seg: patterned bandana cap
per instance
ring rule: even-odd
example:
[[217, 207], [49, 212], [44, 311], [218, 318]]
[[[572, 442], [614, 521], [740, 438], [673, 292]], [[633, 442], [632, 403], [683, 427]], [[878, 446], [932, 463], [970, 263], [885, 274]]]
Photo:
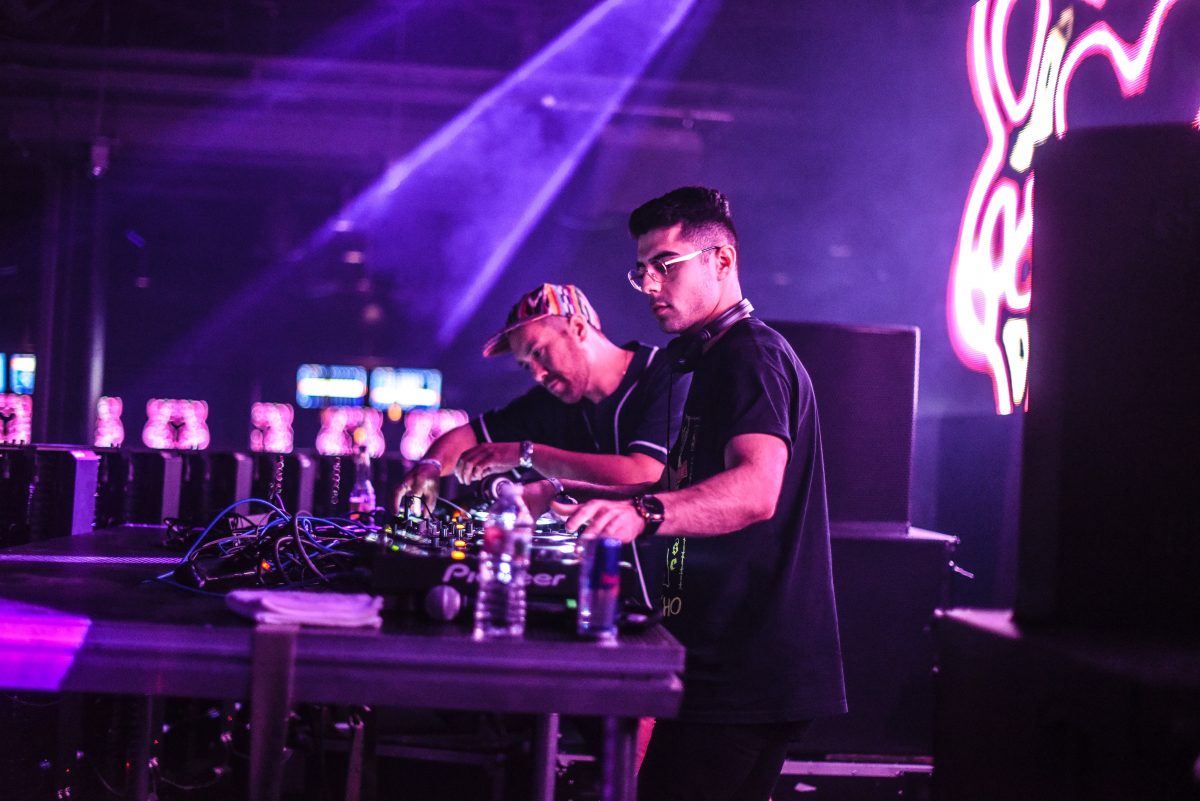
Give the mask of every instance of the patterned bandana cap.
[[553, 316], [569, 317], [578, 315], [596, 329], [601, 329], [598, 316], [582, 291], [573, 285], [566, 285], [546, 283], [524, 295], [511, 309], [503, 329], [484, 344], [483, 355], [489, 357], [511, 351], [507, 335], [517, 328], [531, 322]]

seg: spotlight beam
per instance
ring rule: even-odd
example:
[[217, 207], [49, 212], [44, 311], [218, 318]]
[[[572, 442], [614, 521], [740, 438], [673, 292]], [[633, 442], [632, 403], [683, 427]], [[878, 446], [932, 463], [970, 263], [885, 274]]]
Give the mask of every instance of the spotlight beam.
[[[610, 0], [600, 3], [556, 39], [395, 166], [345, 210], [349, 219], [371, 231], [374, 265], [403, 271], [411, 263], [393, 246], [395, 232], [412, 226], [399, 216], [411, 217], [415, 208], [442, 221], [443, 240], [426, 243], [440, 248], [439, 260], [425, 271], [437, 281], [417, 281], [424, 297], [435, 297], [449, 313], [428, 323], [436, 329], [436, 346], [446, 348], [472, 317], [509, 262], [645, 70], [650, 61], [683, 21], [697, 0]], [[404, 273], [402, 280], [412, 285], [414, 278]]]
[[[287, 254], [216, 311], [169, 352], [166, 364], [188, 363], [226, 337], [235, 335], [241, 323], [286, 289], [297, 268], [349, 227], [368, 232], [371, 270], [393, 270], [425, 308], [451, 311], [428, 323], [436, 328], [436, 346], [447, 347], [467, 323], [527, 236], [654, 57], [687, 16], [698, 0], [603, 0], [538, 53], [390, 168]], [[436, 254], [425, 270], [412, 269], [413, 252]], [[431, 217], [440, 221], [435, 231], [427, 224]]]

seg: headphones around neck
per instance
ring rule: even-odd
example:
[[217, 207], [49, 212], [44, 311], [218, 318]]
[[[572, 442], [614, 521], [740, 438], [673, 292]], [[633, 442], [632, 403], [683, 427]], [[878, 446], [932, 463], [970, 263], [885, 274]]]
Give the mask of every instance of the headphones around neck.
[[706, 344], [741, 320], [750, 316], [754, 308], [748, 299], [744, 298], [726, 310], [696, 333], [678, 337], [669, 344], [668, 349], [672, 354], [676, 354], [670, 370], [675, 373], [686, 373], [694, 371]]

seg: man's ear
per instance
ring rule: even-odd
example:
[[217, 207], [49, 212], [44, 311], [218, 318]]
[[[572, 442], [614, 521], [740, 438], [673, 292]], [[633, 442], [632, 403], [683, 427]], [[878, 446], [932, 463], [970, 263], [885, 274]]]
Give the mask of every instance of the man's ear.
[[581, 315], [571, 315], [567, 320], [567, 330], [572, 337], [581, 342], [585, 340], [589, 334], [589, 325]]
[[715, 261], [718, 280], [722, 280], [732, 274], [736, 273], [737, 267], [737, 252], [733, 245], [726, 245], [720, 246], [713, 254]]

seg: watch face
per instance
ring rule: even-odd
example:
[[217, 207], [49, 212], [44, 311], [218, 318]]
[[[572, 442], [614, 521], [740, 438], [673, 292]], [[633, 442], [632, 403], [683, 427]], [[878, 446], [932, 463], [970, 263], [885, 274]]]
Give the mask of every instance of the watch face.
[[660, 499], [652, 495], [646, 495], [641, 497], [641, 504], [644, 517], [648, 520], [659, 522], [663, 521], [664, 511], [664, 507]]

